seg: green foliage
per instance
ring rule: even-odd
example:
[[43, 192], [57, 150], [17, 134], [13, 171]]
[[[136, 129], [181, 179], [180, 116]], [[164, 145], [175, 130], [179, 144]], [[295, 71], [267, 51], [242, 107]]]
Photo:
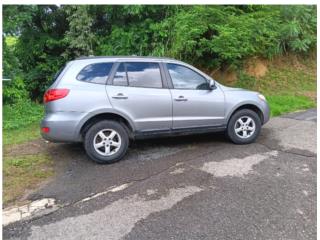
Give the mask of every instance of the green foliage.
[[285, 8], [281, 8], [281, 17], [282, 21], [280, 27], [280, 35], [281, 33], [280, 43], [284, 51], [303, 52], [307, 52], [311, 48], [315, 46], [316, 42], [316, 35], [317, 17], [316, 8], [313, 6], [288, 6]]
[[317, 68], [315, 59], [312, 56], [306, 57], [287, 56], [282, 58], [282, 62], [279, 60], [275, 62], [270, 61], [268, 65], [268, 71], [265, 76], [257, 78], [250, 76], [243, 71], [239, 71], [237, 81], [231, 86], [248, 89], [260, 92], [265, 95], [270, 106], [272, 116], [276, 116], [293, 111], [315, 107], [316, 105], [315, 97], [316, 93], [316, 70]]
[[93, 46], [95, 38], [92, 27], [93, 23], [93, 17], [89, 15], [89, 6], [85, 5], [81, 5], [79, 6], [66, 6], [65, 11], [67, 14], [67, 20], [69, 23], [69, 30], [65, 34], [65, 41], [69, 43], [68, 50], [69, 51], [64, 54], [69, 55], [79, 56], [84, 55], [93, 55]]
[[17, 37], [8, 37], [3, 40], [3, 76], [10, 79], [10, 81], [3, 81], [3, 104], [12, 104], [27, 98], [28, 97], [28, 93], [26, 89], [25, 84], [21, 76], [20, 66], [18, 58], [14, 55], [15, 47], [17, 41]]
[[316, 107], [316, 103], [309, 98], [305, 96], [287, 95], [270, 95], [272, 96], [267, 96], [267, 100], [270, 106], [271, 112], [271, 116], [276, 116], [298, 110], [306, 109], [314, 107]]
[[254, 77], [248, 75], [242, 71], [239, 74], [238, 79], [235, 86], [236, 87], [247, 89], [255, 89], [257, 79]]
[[32, 17], [35, 12], [37, 8], [37, 6], [31, 5], [5, 5], [3, 8], [3, 31], [5, 34], [18, 35], [21, 31], [24, 25], [31, 22], [32, 21]]
[[277, 17], [277, 11], [266, 11], [261, 11], [238, 15], [231, 15], [229, 16], [226, 24], [217, 26], [217, 36], [212, 39], [211, 43], [212, 49], [219, 57], [223, 62], [234, 63], [238, 60], [257, 55], [264, 56], [273, 56], [278, 50], [277, 48], [279, 35], [277, 31], [279, 20]]
[[11, 79], [17, 74], [19, 74], [19, 70], [20, 66], [19, 67], [19, 62], [18, 58], [14, 55], [16, 38], [10, 37], [8, 38], [3, 38], [3, 76], [4, 76]]
[[[63, 12], [56, 6], [37, 5], [35, 10], [32, 11], [32, 20], [23, 22], [21, 28], [17, 43], [14, 50], [15, 55], [19, 60], [20, 67], [23, 78], [30, 97], [40, 101], [46, 88], [51, 85], [53, 76], [58, 69], [66, 63], [67, 59], [63, 55], [68, 45], [64, 39], [68, 26], [65, 12]], [[4, 6], [8, 8], [15, 6]]]
[[4, 105], [3, 108], [3, 129], [5, 130], [16, 129], [26, 127], [33, 123], [40, 123], [40, 120], [43, 115], [43, 106], [39, 104], [31, 102], [32, 101], [27, 100], [23, 100], [15, 104], [8, 105]]
[[24, 143], [30, 141], [37, 139], [38, 139], [42, 136], [40, 136], [39, 123], [33, 123], [33, 124], [15, 129], [3, 130], [3, 144], [4, 146], [8, 145], [12, 145]]
[[26, 142], [40, 137], [40, 121], [44, 113], [42, 105], [35, 103], [25, 99], [21, 101], [14, 104], [7, 104], [3, 106], [3, 145], [13, 144], [17, 144]]
[[63, 5], [59, 7], [55, 5], [32, 5], [28, 6], [4, 5], [4, 30], [3, 37], [14, 36], [18, 39], [11, 52], [4, 45], [4, 72], [12, 74], [14, 79], [20, 73], [30, 97], [34, 99], [41, 100], [44, 91], [52, 82], [52, 78], [57, 70], [68, 61], [80, 55], [149, 55], [173, 57], [193, 64], [203, 68], [222, 68], [227, 65], [241, 66], [243, 60], [252, 56], [258, 56], [271, 57], [288, 52], [305, 53], [316, 47], [316, 6], [308, 5], [275, 6], [269, 5], [199, 5], [191, 6], [167, 5]]
[[6, 104], [13, 104], [19, 102], [21, 102], [28, 98], [28, 93], [25, 86], [23, 79], [19, 76], [14, 77], [16, 78], [10, 80], [10, 81], [3, 82], [3, 103]]

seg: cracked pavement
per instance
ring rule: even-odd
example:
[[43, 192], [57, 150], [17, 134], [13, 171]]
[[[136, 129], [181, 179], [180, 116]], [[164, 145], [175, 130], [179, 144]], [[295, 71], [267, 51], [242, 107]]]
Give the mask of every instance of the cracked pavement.
[[45, 198], [55, 198], [60, 208], [56, 211], [35, 219], [17, 222], [4, 227], [3, 232], [3, 239], [148, 239], [316, 239], [316, 227], [316, 110], [312, 109], [304, 112], [295, 113], [271, 119], [263, 128], [261, 134], [256, 143], [248, 145], [234, 145], [224, 138], [223, 134], [213, 134], [139, 141], [132, 144], [125, 159], [112, 165], [99, 165], [92, 162], [87, 158], [81, 145], [59, 144], [48, 144], [48, 150], [56, 162], [58, 173], [52, 181], [30, 196], [30, 200]]

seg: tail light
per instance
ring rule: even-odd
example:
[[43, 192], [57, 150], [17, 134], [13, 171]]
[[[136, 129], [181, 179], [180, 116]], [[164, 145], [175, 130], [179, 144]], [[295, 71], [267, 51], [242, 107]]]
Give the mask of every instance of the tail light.
[[48, 89], [44, 95], [43, 99], [44, 103], [51, 102], [49, 101], [54, 101], [65, 97], [67, 96], [70, 90], [68, 89], [49, 89], [49, 91]]
[[41, 130], [43, 133], [49, 133], [50, 132], [50, 128], [48, 127], [42, 127]]

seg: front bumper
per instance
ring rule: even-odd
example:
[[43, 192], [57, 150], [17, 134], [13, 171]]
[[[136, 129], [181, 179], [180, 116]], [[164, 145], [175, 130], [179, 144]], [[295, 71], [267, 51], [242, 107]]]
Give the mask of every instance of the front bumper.
[[270, 119], [270, 108], [267, 102], [265, 101], [263, 101], [261, 108], [262, 109], [263, 117], [263, 124], [266, 124]]

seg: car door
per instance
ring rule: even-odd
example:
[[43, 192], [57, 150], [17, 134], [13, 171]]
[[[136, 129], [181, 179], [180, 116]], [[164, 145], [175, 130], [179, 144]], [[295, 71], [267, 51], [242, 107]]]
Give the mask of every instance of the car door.
[[158, 62], [119, 62], [118, 67], [113, 77], [112, 84], [107, 86], [107, 92], [111, 103], [114, 108], [131, 118], [135, 125], [137, 131], [169, 130], [172, 126], [172, 101], [170, 92], [163, 80], [163, 73]]
[[173, 102], [173, 129], [186, 128], [209, 127], [224, 125], [224, 95], [222, 91], [219, 87], [215, 87], [215, 89], [210, 89], [208, 79], [198, 72], [185, 65], [173, 63], [166, 63], [165, 66], [171, 87], [170, 91], [171, 91]]

